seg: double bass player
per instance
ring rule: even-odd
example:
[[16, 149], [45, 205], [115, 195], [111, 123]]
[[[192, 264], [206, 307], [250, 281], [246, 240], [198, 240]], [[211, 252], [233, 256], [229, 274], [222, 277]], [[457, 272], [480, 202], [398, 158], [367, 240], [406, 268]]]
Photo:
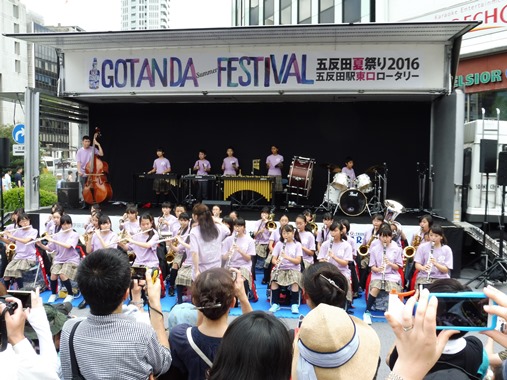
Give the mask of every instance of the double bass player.
[[82, 202], [82, 209], [86, 209], [88, 204], [84, 201], [83, 192], [87, 179], [86, 168], [88, 164], [93, 159], [95, 155], [102, 156], [104, 155], [103, 149], [97, 140], [97, 133], [95, 133], [93, 140], [93, 145], [91, 145], [91, 138], [87, 135], [83, 136], [82, 141], [82, 147], [78, 150], [76, 155], [77, 169], [77, 174], [79, 179], [80, 187], [80, 198]]

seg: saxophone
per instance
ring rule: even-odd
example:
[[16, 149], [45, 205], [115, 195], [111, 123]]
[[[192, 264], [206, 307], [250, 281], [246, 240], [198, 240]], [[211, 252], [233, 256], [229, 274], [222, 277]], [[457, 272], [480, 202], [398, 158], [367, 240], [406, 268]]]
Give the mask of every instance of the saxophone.
[[271, 281], [275, 281], [275, 283], [278, 279], [279, 272], [281, 263], [283, 262], [283, 257], [281, 257], [282, 252], [285, 252], [286, 244], [286, 242], [284, 242], [279, 256], [280, 257], [276, 265], [273, 270], [273, 273]]
[[363, 244], [358, 247], [357, 251], [360, 256], [365, 256], [369, 254], [369, 248], [374, 239], [377, 238], [377, 235], [373, 234], [372, 235], [368, 241], [367, 244]]
[[413, 235], [412, 244], [404, 248], [403, 253], [404, 259], [409, 259], [413, 257], [415, 255], [416, 251], [422, 240], [420, 234]]

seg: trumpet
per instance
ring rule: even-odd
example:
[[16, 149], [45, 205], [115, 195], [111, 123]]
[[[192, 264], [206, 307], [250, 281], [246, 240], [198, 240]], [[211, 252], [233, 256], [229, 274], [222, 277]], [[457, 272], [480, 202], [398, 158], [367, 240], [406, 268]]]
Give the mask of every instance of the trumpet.
[[434, 246], [435, 242], [433, 240], [431, 243], [431, 248], [428, 260], [430, 266], [427, 275], [426, 282], [430, 282], [430, 278], [431, 272], [433, 268], [433, 264], [432, 260], [433, 258]]
[[369, 248], [374, 239], [377, 238], [377, 235], [373, 234], [372, 235], [368, 241], [367, 244], [363, 244], [358, 247], [357, 252], [360, 256], [367, 256], [369, 253]]

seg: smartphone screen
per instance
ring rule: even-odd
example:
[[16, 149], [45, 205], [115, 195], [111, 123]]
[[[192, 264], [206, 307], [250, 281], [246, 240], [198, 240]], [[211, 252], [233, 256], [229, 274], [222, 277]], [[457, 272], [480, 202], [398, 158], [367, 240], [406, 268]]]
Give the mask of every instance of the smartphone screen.
[[431, 293], [430, 296], [436, 296], [438, 299], [437, 324], [437, 329], [453, 329], [463, 331], [478, 331], [491, 330], [496, 327], [496, 316], [488, 314], [484, 310], [484, 306], [490, 304], [490, 300], [481, 292], [462, 292], [460, 293]]
[[131, 269], [131, 277], [132, 279], [143, 280], [145, 279], [146, 269], [146, 267], [140, 266], [132, 266]]
[[7, 293], [13, 297], [20, 299], [22, 303], [22, 307], [25, 308], [31, 307], [31, 293], [30, 291], [12, 290], [8, 290]]

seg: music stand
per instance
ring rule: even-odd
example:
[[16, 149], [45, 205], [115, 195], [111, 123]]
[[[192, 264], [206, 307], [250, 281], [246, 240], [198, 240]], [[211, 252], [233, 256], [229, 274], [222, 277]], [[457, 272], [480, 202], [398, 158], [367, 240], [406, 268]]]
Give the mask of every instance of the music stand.
[[322, 209], [326, 211], [326, 212], [330, 212], [331, 209], [329, 199], [329, 187], [331, 179], [331, 168], [328, 164], [327, 169], [327, 183], [326, 192], [322, 202], [314, 211], [316, 212], [320, 209]]

